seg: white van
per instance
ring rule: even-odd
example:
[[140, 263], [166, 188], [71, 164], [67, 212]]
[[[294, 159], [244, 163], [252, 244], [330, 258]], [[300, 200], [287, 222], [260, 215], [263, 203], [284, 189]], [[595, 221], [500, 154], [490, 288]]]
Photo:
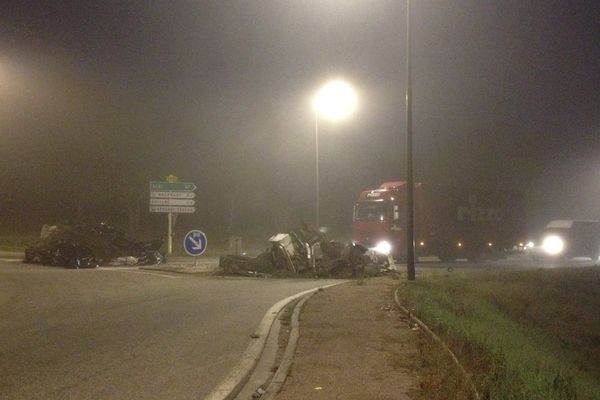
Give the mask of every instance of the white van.
[[589, 258], [597, 262], [600, 258], [600, 221], [594, 220], [554, 220], [547, 224], [538, 242], [531, 248], [528, 251], [533, 258], [549, 258], [565, 260], [582, 257]]

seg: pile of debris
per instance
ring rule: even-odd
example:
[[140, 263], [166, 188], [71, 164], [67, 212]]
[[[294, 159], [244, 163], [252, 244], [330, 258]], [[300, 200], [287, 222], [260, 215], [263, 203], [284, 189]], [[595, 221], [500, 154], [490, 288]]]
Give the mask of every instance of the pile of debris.
[[25, 258], [23, 262], [72, 268], [92, 268], [101, 265], [156, 265], [165, 261], [165, 256], [160, 250], [163, 240], [157, 240], [142, 242], [130, 241], [123, 232], [108, 224], [103, 222], [90, 227], [84, 224], [76, 224], [44, 225], [42, 229], [39, 242], [25, 250]]
[[352, 243], [345, 244], [336, 241], [328, 240], [325, 234], [307, 226], [285, 233], [276, 234], [269, 239], [270, 247], [255, 258], [245, 256], [229, 255], [220, 257], [219, 264], [224, 274], [250, 276], [299, 276], [297, 275], [320, 277], [353, 277], [376, 273], [394, 266], [388, 256], [382, 256], [360, 245]]

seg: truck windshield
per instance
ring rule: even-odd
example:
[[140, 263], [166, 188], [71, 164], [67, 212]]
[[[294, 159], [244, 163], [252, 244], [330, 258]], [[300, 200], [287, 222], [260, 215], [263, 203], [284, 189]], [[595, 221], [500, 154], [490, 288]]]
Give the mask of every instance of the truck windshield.
[[362, 202], [357, 204], [355, 212], [355, 219], [359, 220], [382, 221], [388, 219], [386, 203], [382, 202], [368, 201], [370, 202]]

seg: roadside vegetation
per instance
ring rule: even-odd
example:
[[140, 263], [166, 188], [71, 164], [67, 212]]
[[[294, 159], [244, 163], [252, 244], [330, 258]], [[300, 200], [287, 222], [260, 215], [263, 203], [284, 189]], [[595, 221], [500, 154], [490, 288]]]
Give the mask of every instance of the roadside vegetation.
[[[488, 270], [429, 274], [410, 283], [401, 281], [399, 293], [402, 302], [406, 305], [447, 343], [472, 376], [482, 399], [547, 400], [562, 399], [598, 399], [600, 391], [600, 289], [600, 267], [585, 268], [515, 271], [498, 271]], [[434, 344], [422, 347], [424, 363], [421, 386], [426, 391], [425, 396], [432, 399], [469, 398], [467, 386], [458, 379], [451, 366]]]
[[31, 245], [37, 241], [38, 237], [34, 235], [30, 234], [4, 234], [0, 233], [0, 251], [16, 251], [14, 252], [23, 251], [27, 247]]

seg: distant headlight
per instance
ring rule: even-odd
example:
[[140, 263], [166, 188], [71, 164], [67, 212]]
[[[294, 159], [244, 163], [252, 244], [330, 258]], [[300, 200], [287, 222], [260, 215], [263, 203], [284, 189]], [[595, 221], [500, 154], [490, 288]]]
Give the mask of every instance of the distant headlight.
[[386, 241], [380, 241], [373, 249], [374, 251], [381, 254], [385, 255], [389, 255], [391, 251], [392, 247], [390, 243]]
[[526, 247], [529, 248], [533, 248], [535, 245], [533, 241], [529, 241], [528, 243], [527, 241]]
[[542, 248], [547, 254], [552, 255], [557, 255], [563, 252], [565, 244], [563, 239], [556, 235], [550, 235], [545, 237], [542, 243]]

